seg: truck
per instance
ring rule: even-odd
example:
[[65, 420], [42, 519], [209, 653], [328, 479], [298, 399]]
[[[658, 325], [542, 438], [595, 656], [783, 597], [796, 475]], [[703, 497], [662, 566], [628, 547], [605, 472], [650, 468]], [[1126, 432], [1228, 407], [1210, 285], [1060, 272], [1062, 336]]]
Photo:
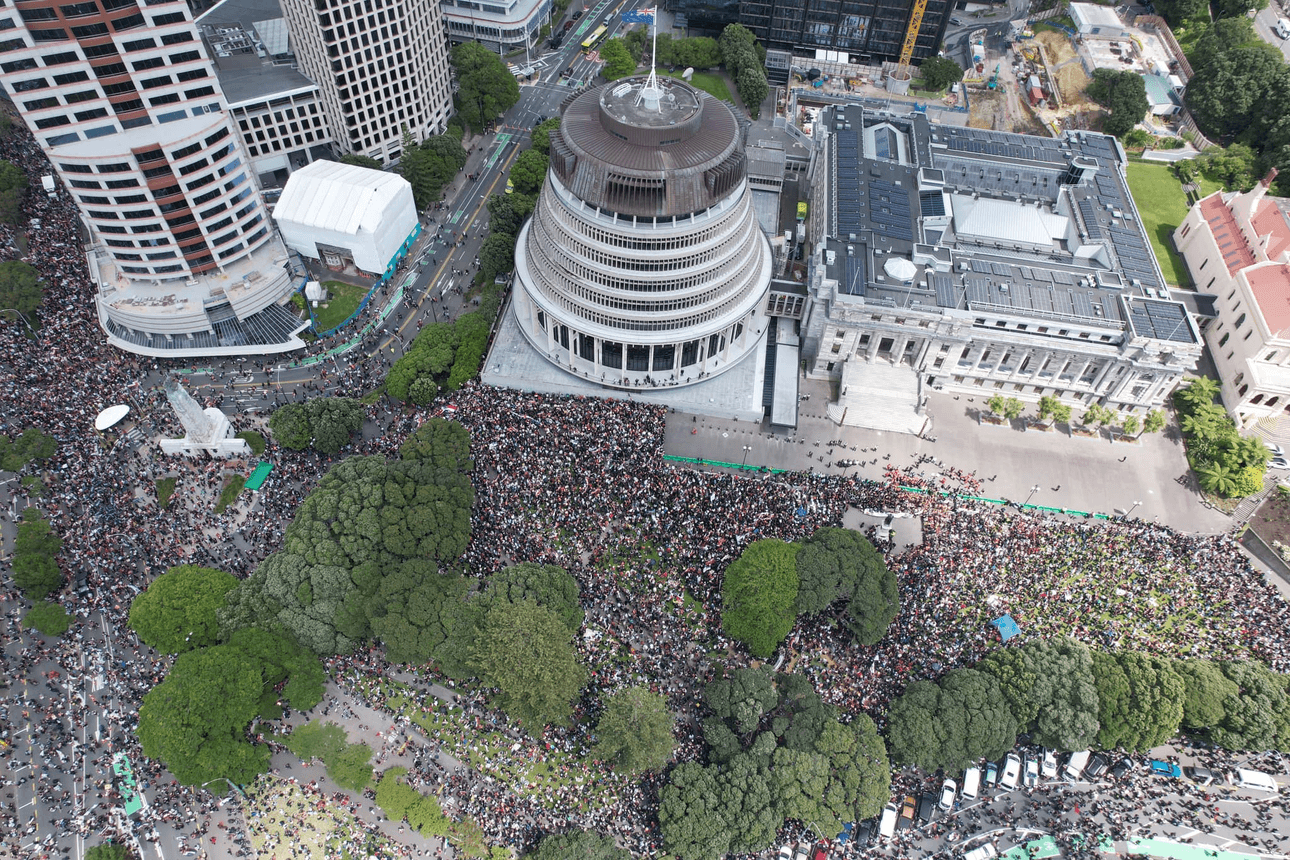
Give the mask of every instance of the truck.
[[53, 197], [56, 193], [56, 186], [54, 178], [52, 175], [47, 174], [42, 176], [42, 186], [47, 195]]

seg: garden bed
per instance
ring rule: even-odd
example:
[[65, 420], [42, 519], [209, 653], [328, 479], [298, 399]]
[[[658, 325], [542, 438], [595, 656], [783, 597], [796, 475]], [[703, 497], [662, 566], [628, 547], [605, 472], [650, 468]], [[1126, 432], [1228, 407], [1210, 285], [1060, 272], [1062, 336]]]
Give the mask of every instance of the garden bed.
[[230, 477], [222, 489], [214, 510], [217, 514], [222, 513], [233, 503], [244, 487], [246, 480], [245, 476], [236, 473]]
[[370, 289], [369, 287], [350, 284], [339, 281], [332, 280], [324, 282], [323, 286], [327, 289], [330, 298], [325, 302], [320, 302], [313, 312], [317, 331], [326, 332], [345, 322], [356, 310]]

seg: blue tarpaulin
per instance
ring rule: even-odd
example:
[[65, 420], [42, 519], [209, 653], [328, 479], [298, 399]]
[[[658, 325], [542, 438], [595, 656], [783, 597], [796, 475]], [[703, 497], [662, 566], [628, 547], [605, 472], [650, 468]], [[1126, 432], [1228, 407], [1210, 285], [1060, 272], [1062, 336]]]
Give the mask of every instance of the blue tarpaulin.
[[1008, 613], [990, 623], [997, 629], [1003, 642], [1007, 641], [1020, 633], [1020, 629], [1018, 625], [1015, 621]]

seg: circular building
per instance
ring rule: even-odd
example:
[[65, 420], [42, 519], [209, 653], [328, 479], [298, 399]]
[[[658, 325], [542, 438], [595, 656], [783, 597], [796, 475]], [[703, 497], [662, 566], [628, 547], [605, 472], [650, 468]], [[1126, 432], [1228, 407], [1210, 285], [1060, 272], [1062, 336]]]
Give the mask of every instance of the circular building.
[[574, 94], [563, 104], [561, 128], [551, 133], [550, 168], [534, 214], [517, 237], [514, 306], [519, 325], [534, 348], [564, 369], [609, 387], [634, 388], [691, 384], [724, 371], [758, 348], [766, 328], [765, 308], [772, 267], [770, 247], [757, 222], [746, 177], [746, 157], [735, 117], [725, 104], [678, 80], [633, 78]]

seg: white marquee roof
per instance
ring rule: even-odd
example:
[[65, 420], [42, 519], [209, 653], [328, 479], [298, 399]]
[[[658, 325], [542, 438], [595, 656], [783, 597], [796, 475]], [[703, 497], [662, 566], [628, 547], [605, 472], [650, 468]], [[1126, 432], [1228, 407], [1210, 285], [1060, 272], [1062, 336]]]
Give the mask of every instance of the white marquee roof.
[[383, 213], [402, 188], [410, 187], [406, 180], [395, 174], [363, 167], [327, 161], [316, 161], [291, 173], [273, 213], [276, 220], [292, 222], [303, 226], [350, 235], [373, 232], [379, 227]]

